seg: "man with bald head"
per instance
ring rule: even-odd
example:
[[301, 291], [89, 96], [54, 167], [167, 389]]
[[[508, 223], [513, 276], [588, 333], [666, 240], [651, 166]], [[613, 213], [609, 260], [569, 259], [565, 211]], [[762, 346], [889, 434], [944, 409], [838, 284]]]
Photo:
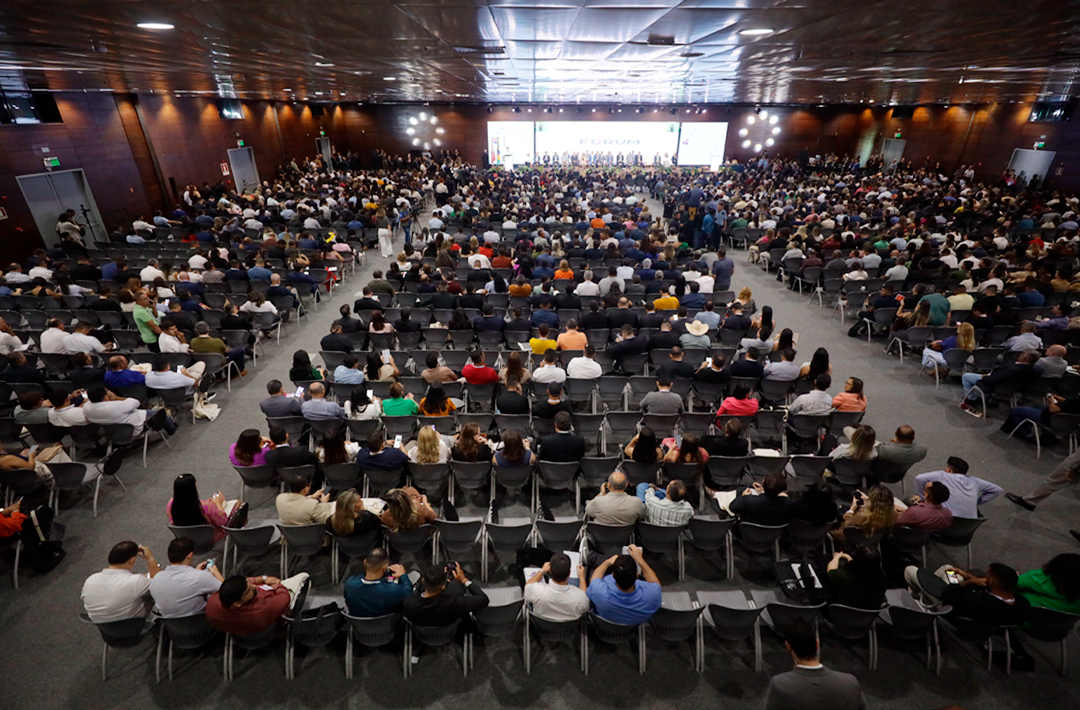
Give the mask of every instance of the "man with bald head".
[[609, 475], [607, 482], [601, 487], [600, 494], [588, 502], [585, 513], [588, 519], [601, 524], [620, 526], [633, 525], [645, 517], [645, 505], [642, 499], [627, 491], [628, 483], [626, 475], [618, 470]]
[[343, 419], [345, 415], [343, 408], [338, 404], [325, 399], [326, 389], [324, 383], [316, 381], [309, 385], [308, 390], [311, 396], [310, 400], [303, 402], [301, 407], [304, 418], [312, 421], [321, 420]]
[[1036, 370], [1043, 378], [1058, 378], [1064, 376], [1069, 365], [1065, 358], [1067, 351], [1066, 347], [1059, 344], [1055, 344], [1050, 346], [1046, 351], [1046, 355], [1038, 360], [1035, 365]]

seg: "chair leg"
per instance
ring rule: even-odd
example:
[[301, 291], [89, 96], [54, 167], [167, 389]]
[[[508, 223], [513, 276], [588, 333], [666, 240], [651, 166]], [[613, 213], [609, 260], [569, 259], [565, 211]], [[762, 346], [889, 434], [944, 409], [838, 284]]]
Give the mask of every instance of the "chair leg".
[[1010, 639], [1010, 633], [1008, 628], [1006, 627], [1005, 632], [1006, 667], [1006, 674], [1011, 676], [1011, 671], [1012, 655]]
[[93, 506], [93, 517], [96, 518], [98, 514], [98, 502], [101, 483], [102, 478], [101, 478], [100, 474], [95, 483], [95, 488]]
[[160, 683], [161, 679], [161, 669], [160, 669], [163, 647], [166, 634], [163, 629], [159, 635], [156, 653], [155, 668], [155, 678], [157, 683]]
[[107, 680], [107, 666], [108, 644], [103, 643], [101, 663], [102, 680], [104, 681]]
[[345, 672], [347, 680], [351, 680], [353, 676], [353, 632], [351, 628], [347, 628], [346, 652], [345, 665]]

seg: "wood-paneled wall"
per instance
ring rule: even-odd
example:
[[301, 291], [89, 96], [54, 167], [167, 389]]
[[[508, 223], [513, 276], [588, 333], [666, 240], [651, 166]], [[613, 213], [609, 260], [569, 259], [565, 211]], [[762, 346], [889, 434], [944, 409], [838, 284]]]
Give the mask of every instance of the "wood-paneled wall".
[[[301, 103], [257, 101], [244, 102], [244, 119], [222, 120], [213, 99], [150, 94], [71, 93], [55, 95], [64, 124], [0, 126], [0, 204], [10, 217], [0, 222], [0, 261], [24, 255], [42, 243], [14, 176], [42, 172], [44, 156], [59, 157], [62, 169], [84, 168], [103, 217], [119, 220], [169, 207], [178, 200], [171, 187], [222, 181], [232, 188], [231, 176], [222, 176], [220, 166], [239, 139], [253, 148], [261, 177], [268, 178], [286, 161], [313, 155], [322, 130], [338, 151], [351, 150], [366, 158], [377, 148], [400, 154], [413, 149], [408, 120], [423, 111], [438, 116], [439, 135], [429, 123], [416, 135], [426, 139], [438, 137], [446, 149], [457, 150], [468, 160], [479, 163], [486, 147], [487, 120], [558, 121], [703, 121], [728, 123], [727, 156], [743, 161], [754, 157], [752, 150], [743, 149], [738, 131], [754, 113], [753, 106], [708, 106], [706, 114], [647, 110], [640, 114], [626, 107], [621, 113], [567, 105], [562, 112], [544, 113], [540, 107], [516, 113], [500, 106], [489, 113], [485, 106], [377, 106], [346, 104], [327, 107], [322, 116], [314, 116], [310, 107]], [[807, 108], [767, 107], [780, 118], [771, 154], [795, 158], [799, 152], [853, 154], [867, 141], [878, 151], [884, 140], [898, 133], [907, 141], [905, 157], [920, 165], [928, 161], [949, 173], [961, 164], [974, 164], [981, 177], [993, 178], [1006, 169], [1014, 148], [1029, 148], [1040, 140], [1057, 153], [1048, 184], [1063, 190], [1080, 190], [1080, 127], [1069, 123], [1028, 123], [1029, 104], [991, 104], [977, 106], [919, 107], [911, 119], [892, 119], [892, 109], [845, 106]], [[748, 137], [762, 143], [766, 134], [758, 123]], [[151, 148], [162, 173], [159, 181], [151, 154]]]

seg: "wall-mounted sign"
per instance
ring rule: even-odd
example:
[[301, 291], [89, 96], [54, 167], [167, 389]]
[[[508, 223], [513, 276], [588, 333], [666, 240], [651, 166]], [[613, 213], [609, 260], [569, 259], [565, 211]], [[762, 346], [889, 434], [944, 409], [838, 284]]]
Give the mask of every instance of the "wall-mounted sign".
[[8, 219], [8, 215], [5, 208], [0, 208], [0, 220], [4, 220]]
[[230, 172], [228, 164], [223, 161], [220, 165], [221, 171], [223, 176], [229, 176]]
[[60, 162], [59, 158], [55, 157], [48, 158], [43, 159], [44, 166], [48, 169], [55, 168], [60, 166]]
[[237, 141], [237, 146], [240, 147], [244, 147], [244, 141], [241, 139]]

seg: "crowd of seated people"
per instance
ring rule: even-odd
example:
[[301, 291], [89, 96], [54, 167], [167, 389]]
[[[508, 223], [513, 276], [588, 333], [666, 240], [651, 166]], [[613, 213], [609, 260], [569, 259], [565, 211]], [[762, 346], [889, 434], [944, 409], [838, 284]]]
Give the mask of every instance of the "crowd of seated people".
[[[851, 376], [834, 394], [832, 366], [824, 349], [800, 365], [796, 336], [745, 288], [735, 297], [736, 266], [720, 242], [762, 230], [751, 254], [797, 277], [865, 282], [875, 270], [893, 280], [867, 308], [897, 308], [893, 332], [945, 325], [966, 309], [977, 339], [999, 325], [1017, 326], [1023, 336], [1069, 329], [1064, 308], [1046, 316], [1053, 325], [1019, 326], [1016, 309], [1043, 307], [1036, 295], [1072, 292], [1073, 198], [1017, 196], [973, 183], [966, 174], [947, 178], [907, 167], [888, 175], [830, 159], [820, 172], [802, 172], [794, 162], [762, 160], [749, 164], [732, 185], [686, 172], [657, 172], [645, 186], [633, 174], [608, 174], [610, 185], [557, 169], [535, 173], [525, 186], [497, 173], [445, 168], [414, 172], [415, 162], [397, 162], [390, 182], [377, 188], [362, 171], [351, 183], [335, 185], [332, 174], [294, 168], [248, 206], [255, 221], [298, 220], [302, 229], [387, 227], [389, 215], [407, 227], [407, 243], [385, 274], [378, 273], [322, 341], [322, 352], [341, 354], [340, 365], [317, 369], [306, 351], [297, 351], [289, 379], [306, 385], [305, 401], [272, 380], [260, 409], [268, 416], [373, 421], [361, 447], [351, 452], [344, 439], [325, 438], [309, 452], [278, 427], [243, 434], [230, 456], [242, 465], [294, 448], [282, 467], [301, 461], [317, 468], [311, 481], [290, 481], [276, 504], [286, 524], [320, 523], [335, 535], [409, 531], [440, 518], [425, 494], [404, 484], [409, 464], [492, 462], [493, 467], [580, 461], [598, 438], [573, 426], [582, 409], [567, 393], [575, 381], [654, 374], [655, 390], [634, 395], [641, 416], [689, 415], [695, 403], [715, 419], [705, 437], [686, 430], [660, 438], [646, 425], [618, 444], [627, 462], [695, 466], [704, 486], [714, 458], [741, 458], [753, 453], [746, 432], [760, 412], [823, 417], [865, 413], [869, 384]], [[795, 493], [785, 473], [765, 475], [720, 507], [741, 522], [783, 526], [794, 519], [830, 528], [842, 550], [821, 564], [839, 603], [873, 610], [884, 604], [886, 588], [905, 586], [926, 603], [967, 604], [991, 624], [1024, 620], [1023, 577], [995, 562], [983, 576], [949, 567], [961, 582], [943, 589], [889, 542], [888, 532], [898, 526], [940, 532], [956, 518], [974, 518], [1002, 489], [968, 474], [968, 463], [953, 457], [945, 469], [914, 478], [919, 495], [902, 502], [886, 484], [853, 490], [833, 481], [838, 461], [915, 465], [928, 454], [906, 425], [887, 443], [866, 423], [830, 431], [802, 452], [832, 458], [831, 473]], [[567, 582], [571, 571], [558, 553], [525, 586], [532, 612], [554, 621], [578, 618], [589, 606], [610, 622], [641, 624], [660, 607], [660, 580], [634, 545], [629, 553], [590, 561], [577, 574], [582, 599]], [[459, 565], [430, 567], [413, 580], [379, 548], [366, 558], [362, 577], [344, 583], [349, 609], [369, 613], [401, 610], [414, 623], [440, 625], [485, 607], [488, 600]], [[696, 513], [683, 481], [632, 485], [618, 463], [597, 495], [585, 503], [585, 519], [608, 525], [685, 525]], [[552, 420], [550, 429], [481, 428], [469, 420], [448, 435], [419, 424], [399, 442], [383, 428], [396, 417], [451, 417], [474, 410]], [[377, 499], [322, 487], [319, 469], [343, 457], [359, 470], [402, 471], [401, 481]], [[214, 625], [228, 629], [222, 617], [279, 592], [235, 576], [214, 593]], [[1075, 603], [1075, 559], [1027, 575], [1030, 594]], [[817, 668], [817, 648], [794, 628], [787, 644], [798, 667]], [[971, 342], [966, 329], [925, 344], [927, 362], [942, 365], [934, 355]], [[665, 200], [662, 217], [626, 197], [644, 187]], [[797, 188], [779, 197], [756, 178], [795, 175]], [[324, 197], [283, 201], [300, 175]], [[987, 392], [1017, 378], [996, 372], [964, 385]], [[409, 211], [429, 191], [437, 199], [430, 220]], [[1033, 368], [1038, 358], [1026, 341], [1013, 368]], [[160, 324], [135, 316], [141, 332], [161, 338]], [[604, 412], [623, 411], [626, 392], [603, 401]], [[375, 355], [386, 343], [393, 352], [414, 351], [404, 362]], [[356, 193], [381, 197], [363, 206], [375, 222], [360, 218]], [[137, 554], [126, 548], [115, 569], [129, 573]], [[331, 402], [337, 384], [352, 386], [348, 397]], [[916, 297], [894, 298], [909, 284], [922, 287]], [[371, 396], [365, 390], [378, 382], [388, 396]], [[492, 384], [487, 402], [469, 395]], [[1052, 230], [1034, 221], [1051, 213]], [[795, 677], [769, 687], [776, 695]], [[838, 495], [850, 495], [850, 506], [837, 506]], [[929, 575], [945, 584], [945, 569]], [[1050, 249], [1042, 238], [1061, 237]]]

